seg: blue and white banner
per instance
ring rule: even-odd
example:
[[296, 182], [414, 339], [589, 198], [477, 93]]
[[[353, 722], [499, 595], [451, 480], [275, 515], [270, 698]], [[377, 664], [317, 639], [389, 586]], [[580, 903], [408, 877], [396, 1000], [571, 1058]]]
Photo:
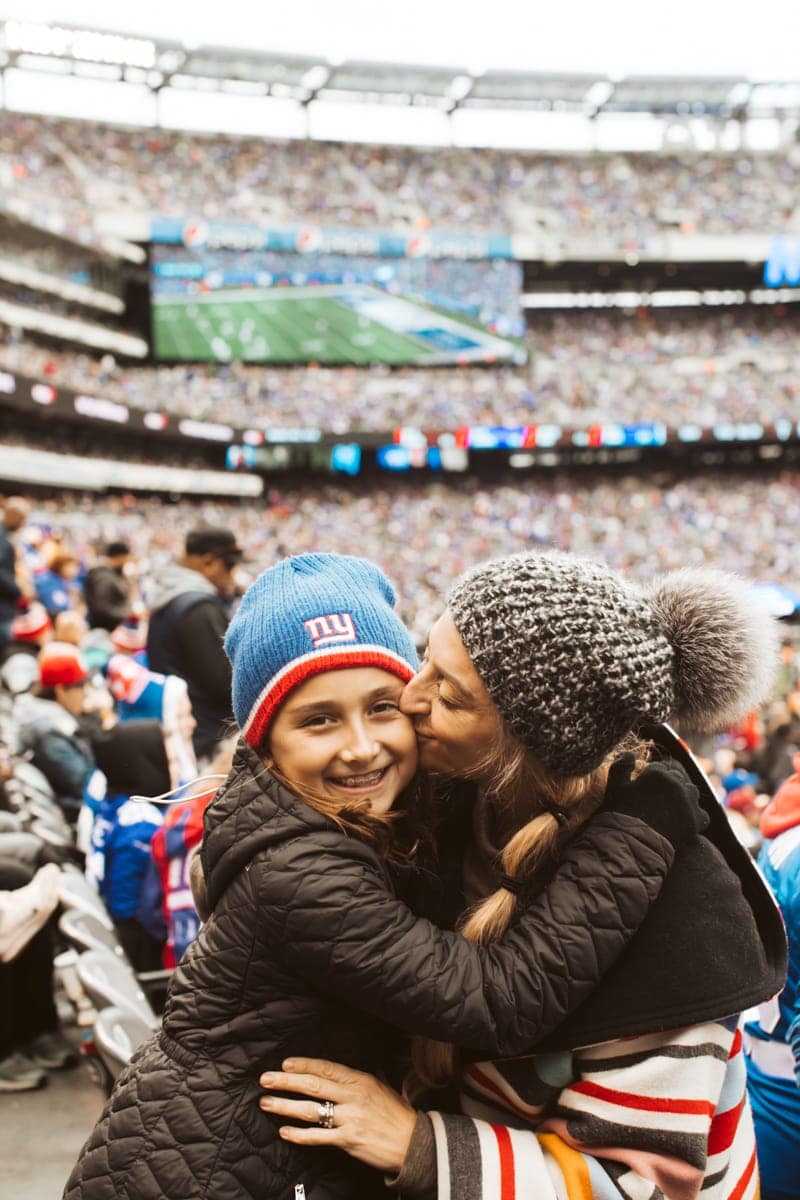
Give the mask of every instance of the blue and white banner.
[[415, 233], [405, 235], [377, 230], [333, 229], [308, 225], [279, 229], [239, 223], [163, 217], [153, 217], [150, 226], [150, 242], [215, 249], [255, 250], [259, 249], [288, 251], [296, 253], [329, 253], [410, 258], [421, 257], [468, 259], [514, 259], [512, 237], [503, 235], [481, 235], [439, 232]]

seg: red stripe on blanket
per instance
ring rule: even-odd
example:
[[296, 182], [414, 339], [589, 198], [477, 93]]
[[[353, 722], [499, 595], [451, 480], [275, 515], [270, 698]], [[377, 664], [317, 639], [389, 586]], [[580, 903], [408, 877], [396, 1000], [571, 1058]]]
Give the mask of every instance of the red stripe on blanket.
[[713, 1120], [710, 1127], [708, 1141], [708, 1152], [709, 1156], [717, 1154], [729, 1148], [732, 1144], [735, 1138], [745, 1101], [744, 1095], [736, 1107], [717, 1115]]
[[715, 1107], [708, 1101], [681, 1100], [674, 1098], [649, 1097], [610, 1089], [589, 1081], [581, 1081], [570, 1086], [570, 1090], [590, 1096], [623, 1107], [646, 1111], [712, 1116]]
[[736, 1186], [729, 1196], [729, 1200], [740, 1200], [747, 1188], [757, 1167], [756, 1151], [754, 1150], [748, 1163], [741, 1177]]
[[530, 1121], [533, 1119], [532, 1115], [514, 1101], [513, 1097], [505, 1092], [478, 1068], [471, 1063], [465, 1072], [466, 1079], [471, 1080], [482, 1089], [497, 1098], [502, 1107], [518, 1113]]
[[508, 1129], [503, 1126], [491, 1124], [491, 1128], [495, 1135], [498, 1145], [501, 1187], [499, 1200], [516, 1200], [516, 1189], [513, 1147]]
[[735, 1058], [742, 1049], [742, 1028], [738, 1026], [732, 1043], [729, 1055], [729, 1059]]

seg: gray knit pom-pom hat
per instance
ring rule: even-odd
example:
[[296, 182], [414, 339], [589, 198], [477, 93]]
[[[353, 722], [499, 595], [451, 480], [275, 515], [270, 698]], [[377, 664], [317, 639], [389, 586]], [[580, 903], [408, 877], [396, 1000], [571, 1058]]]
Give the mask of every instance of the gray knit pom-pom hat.
[[767, 698], [777, 665], [776, 623], [755, 605], [744, 580], [712, 569], [683, 570], [665, 576], [643, 590], [602, 564], [566, 553], [531, 551], [484, 563], [458, 579], [448, 598], [448, 607], [465, 647], [506, 725], [535, 756], [557, 774], [572, 776], [591, 772], [640, 722], [678, 719], [697, 732], [716, 732]]

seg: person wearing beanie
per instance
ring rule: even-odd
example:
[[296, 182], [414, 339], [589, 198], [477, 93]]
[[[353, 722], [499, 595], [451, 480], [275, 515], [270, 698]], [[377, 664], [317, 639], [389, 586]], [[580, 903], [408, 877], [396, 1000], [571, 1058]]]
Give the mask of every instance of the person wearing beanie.
[[31, 602], [25, 611], [19, 613], [10, 624], [10, 639], [2, 653], [2, 658], [6, 660], [16, 653], [26, 653], [37, 657], [43, 645], [53, 637], [53, 625], [45, 607], [38, 602]]
[[[564, 553], [535, 551], [483, 564], [456, 581], [445, 612], [431, 629], [425, 662], [402, 696], [401, 708], [415, 718], [422, 762], [429, 770], [478, 785], [462, 872], [468, 912], [460, 927], [464, 937], [482, 946], [500, 946], [532, 896], [546, 896], [557, 865], [579, 829], [584, 837], [602, 819], [610, 799], [633, 788], [640, 814], [648, 801], [666, 811], [681, 793], [698, 793], [708, 823], [701, 836], [679, 848], [665, 886], [623, 954], [593, 987], [587, 1000], [531, 1046], [523, 1060], [483, 1060], [462, 1042], [415, 1041], [410, 1089], [422, 1107], [402, 1156], [370, 1115], [379, 1108], [385, 1127], [404, 1121], [405, 1101], [368, 1075], [302, 1058], [269, 1083], [304, 1100], [273, 1098], [270, 1110], [309, 1122], [308, 1096], [330, 1094], [340, 1113], [335, 1141], [312, 1127], [289, 1135], [304, 1144], [334, 1144], [390, 1173], [389, 1186], [402, 1194], [450, 1200], [493, 1200], [525, 1194], [581, 1200], [585, 1197], [707, 1197], [716, 1200], [756, 1200], [759, 1184], [752, 1120], [747, 1103], [740, 1017], [758, 995], [773, 996], [785, 978], [786, 946], [775, 906], [695, 760], [665, 720], [699, 732], [717, 731], [768, 696], [777, 652], [773, 623], [755, 607], [743, 582], [716, 571], [681, 571], [639, 588], [601, 564]], [[561, 919], [572, 935], [581, 925], [575, 914], [562, 909]], [[461, 1098], [456, 1112], [443, 1102], [454, 1093]], [[550, 968], [565, 983], [562, 965]]]
[[746, 1042], [749, 1098], [752, 1107], [758, 1146], [763, 1200], [787, 1200], [800, 1197], [800, 754], [796, 754], [793, 763], [796, 772], [783, 782], [761, 815], [761, 833], [764, 839], [758, 862], [779, 906], [785, 922], [789, 948], [787, 985], [776, 999], [760, 1007], [758, 1019], [746, 1024]]
[[45, 774], [66, 816], [71, 820], [77, 818], [85, 792], [95, 772], [95, 764], [90, 745], [85, 735], [84, 712], [89, 676], [86, 664], [78, 648], [70, 643], [49, 640], [40, 650], [37, 694], [23, 693], [14, 702], [14, 719], [19, 732], [20, 749], [30, 752], [34, 764]]
[[[154, 1200], [169, 1195], [276, 1200], [292, 1197], [369, 1200], [386, 1193], [381, 1174], [334, 1151], [293, 1144], [280, 1113], [260, 1110], [260, 1072], [278, 1072], [289, 1054], [310, 1053], [369, 1071], [391, 1069], [399, 1030], [456, 1041], [481, 1057], [523, 1053], [575, 1011], [641, 924], [676, 860], [679, 846], [695, 844], [702, 817], [692, 785], [674, 786], [663, 771], [655, 804], [623, 770], [614, 803], [567, 848], [544, 893], [520, 899], [519, 919], [498, 944], [484, 948], [413, 913], [400, 896], [412, 897], [446, 922], [443, 881], [430, 868], [427, 848], [431, 833], [413, 726], [400, 708], [401, 696], [419, 665], [414, 645], [396, 613], [393, 588], [376, 566], [353, 556], [307, 554], [284, 560], [260, 576], [247, 591], [224, 640], [232, 671], [232, 703], [241, 735], [230, 773], [205, 812], [201, 858], [207, 920], [173, 975], [160, 1030], [122, 1074], [66, 1185], [65, 1200]], [[381, 1123], [383, 1144], [401, 1157], [418, 1120], [410, 1105], [401, 1103], [400, 1118]], [[316, 1132], [336, 1139], [341, 1114], [335, 1098], [322, 1089], [311, 1107]]]

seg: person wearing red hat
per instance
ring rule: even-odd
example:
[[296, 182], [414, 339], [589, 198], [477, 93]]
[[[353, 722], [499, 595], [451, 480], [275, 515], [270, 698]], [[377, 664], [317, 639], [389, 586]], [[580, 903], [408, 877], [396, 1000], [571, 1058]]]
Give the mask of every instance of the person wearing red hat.
[[87, 783], [95, 770], [94, 756], [81, 728], [89, 672], [78, 648], [70, 643], [51, 641], [40, 651], [38, 695], [22, 695], [15, 704], [14, 715], [19, 727], [22, 748], [32, 751], [34, 764], [45, 773], [67, 817], [77, 817]]
[[747, 1025], [747, 1048], [748, 1088], [756, 1131], [762, 1183], [762, 1200], [794, 1200], [800, 1196], [800, 753], [792, 760], [796, 772], [781, 785], [761, 816], [760, 829], [764, 840], [758, 863], [780, 907], [785, 923], [789, 949], [787, 983], [780, 995], [759, 1009], [759, 1019]]
[[15, 617], [10, 626], [10, 639], [3, 653], [3, 658], [6, 659], [17, 653], [29, 653], [36, 656], [43, 645], [52, 638], [53, 628], [48, 612], [40, 602], [32, 602], [25, 611], [21, 612]]

